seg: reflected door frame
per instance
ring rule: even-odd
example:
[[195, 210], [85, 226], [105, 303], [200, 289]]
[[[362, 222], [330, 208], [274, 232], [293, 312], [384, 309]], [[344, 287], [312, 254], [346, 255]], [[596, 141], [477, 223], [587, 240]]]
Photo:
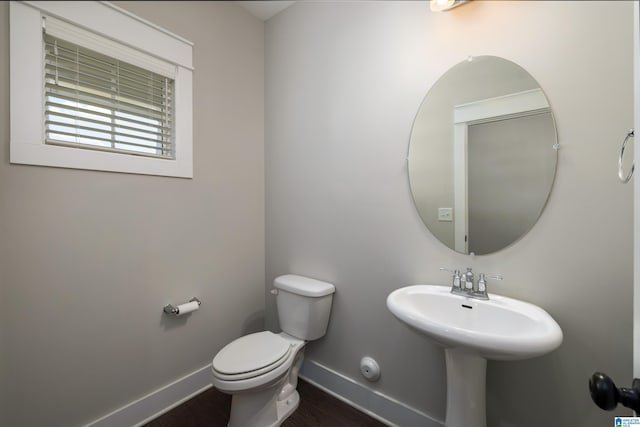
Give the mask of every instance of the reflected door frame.
[[550, 110], [547, 100], [541, 89], [534, 89], [462, 104], [454, 106], [454, 140], [453, 144], [454, 178], [454, 244], [456, 252], [468, 253], [469, 204], [468, 199], [468, 129], [471, 125], [496, 121], [536, 114]]

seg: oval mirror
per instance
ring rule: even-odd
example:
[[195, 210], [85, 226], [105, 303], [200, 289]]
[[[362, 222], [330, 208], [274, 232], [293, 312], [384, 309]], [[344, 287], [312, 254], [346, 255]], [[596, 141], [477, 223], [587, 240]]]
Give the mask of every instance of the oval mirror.
[[528, 72], [513, 62], [494, 56], [478, 56], [455, 65], [442, 76], [428, 92], [417, 113], [410, 137], [408, 167], [411, 190], [418, 211], [424, 223], [435, 236], [448, 247], [460, 253], [489, 254], [504, 248], [519, 239], [533, 227], [545, 206], [554, 180], [557, 160], [557, 138], [554, 118], [548, 102], [541, 88]]

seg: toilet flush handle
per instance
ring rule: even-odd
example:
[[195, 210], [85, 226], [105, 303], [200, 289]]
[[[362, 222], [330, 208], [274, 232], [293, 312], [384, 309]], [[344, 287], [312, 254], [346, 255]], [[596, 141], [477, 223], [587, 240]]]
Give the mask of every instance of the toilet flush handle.
[[273, 289], [269, 291], [271, 292], [270, 293], [273, 295], [277, 295], [278, 293], [278, 289]]

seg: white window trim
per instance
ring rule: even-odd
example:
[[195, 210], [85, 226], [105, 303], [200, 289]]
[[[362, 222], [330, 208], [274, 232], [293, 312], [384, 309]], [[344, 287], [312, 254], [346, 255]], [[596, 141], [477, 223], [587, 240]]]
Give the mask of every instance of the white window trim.
[[[193, 178], [192, 88], [193, 84], [192, 52], [193, 44], [121, 9], [107, 2], [82, 1], [78, 2], [55, 2], [43, 1], [21, 2], [10, 1], [10, 159], [11, 163], [177, 177]], [[152, 158], [140, 156], [51, 145], [44, 144], [44, 117], [42, 15], [53, 16], [164, 60], [176, 64], [175, 85], [176, 98], [175, 103], [175, 160]]]

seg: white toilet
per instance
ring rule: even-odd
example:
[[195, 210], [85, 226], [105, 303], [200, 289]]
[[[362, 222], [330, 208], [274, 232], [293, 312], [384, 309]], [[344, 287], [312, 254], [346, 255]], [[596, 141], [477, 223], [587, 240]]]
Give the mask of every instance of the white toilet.
[[278, 314], [282, 332], [278, 334], [267, 331], [250, 334], [239, 338], [227, 345], [217, 353], [212, 362], [213, 384], [218, 390], [232, 395], [231, 413], [228, 427], [278, 427], [298, 407], [299, 395], [296, 390], [299, 369], [302, 365], [305, 341], [318, 339], [325, 335], [329, 318], [333, 294], [336, 288], [330, 283], [291, 274], [277, 277], [274, 281]]

